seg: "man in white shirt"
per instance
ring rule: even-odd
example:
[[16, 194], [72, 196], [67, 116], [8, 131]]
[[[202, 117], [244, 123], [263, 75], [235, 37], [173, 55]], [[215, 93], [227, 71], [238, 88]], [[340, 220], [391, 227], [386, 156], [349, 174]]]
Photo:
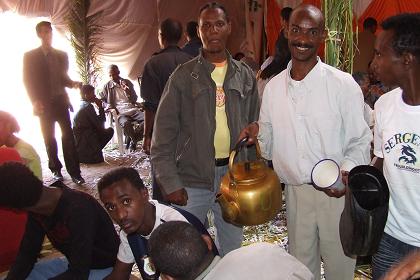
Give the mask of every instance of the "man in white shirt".
[[211, 251], [213, 245], [210, 239], [206, 236], [201, 235], [194, 227], [187, 223], [180, 221], [172, 221], [161, 225], [152, 233], [149, 243], [151, 261], [156, 268], [161, 271], [161, 279], [166, 280], [186, 279], [193, 280], [234, 280], [238, 279], [245, 280], [251, 279], [266, 280], [288, 279], [291, 280], [314, 280], [312, 273], [304, 265], [278, 245], [266, 243], [255, 243], [232, 251], [222, 258], [213, 255]]
[[[120, 77], [120, 72], [118, 66], [113, 64], [109, 66], [109, 77], [112, 79], [104, 85], [103, 89], [99, 94], [100, 99], [107, 103], [108, 109], [116, 109], [118, 116], [118, 123], [123, 128], [125, 135], [130, 138], [130, 150], [135, 151], [137, 142], [143, 137], [143, 128], [144, 114], [140, 108], [136, 103], [138, 97], [130, 80]], [[140, 129], [136, 130], [132, 122], [136, 122], [140, 123]]]
[[325, 38], [324, 19], [320, 9], [310, 5], [300, 5], [292, 13], [286, 33], [292, 58], [286, 70], [274, 77], [267, 85], [264, 92], [259, 121], [250, 125], [243, 131], [241, 136], [250, 136], [249, 143], [254, 143], [257, 133], [264, 157], [272, 160], [276, 172], [285, 184], [289, 246], [290, 253], [308, 267], [314, 275], [316, 279], [320, 279], [320, 260], [323, 259], [326, 279], [353, 279], [355, 260], [344, 255], [339, 236], [339, 219], [344, 206], [344, 190], [330, 189], [316, 189], [311, 183], [311, 171], [315, 164], [324, 158], [332, 159], [338, 163], [342, 172], [343, 184], [347, 181], [348, 171], [357, 165], [369, 163], [369, 149], [372, 136], [368, 126], [363, 117], [363, 96], [360, 88], [351, 75], [338, 70], [321, 62], [317, 55], [318, 48]]
[[[137, 171], [132, 168], [119, 168], [111, 171], [104, 175], [98, 183], [98, 190], [100, 198], [113, 221], [121, 227], [120, 236], [121, 241], [117, 257], [117, 260], [112, 272], [106, 279], [129, 279], [133, 265], [136, 261], [143, 279], [158, 279], [159, 275], [150, 265], [148, 255], [147, 241], [150, 237], [150, 235], [159, 225], [168, 221], [181, 221], [190, 222], [207, 236], [208, 234], [203, 225], [194, 217], [196, 221], [192, 221], [190, 216], [186, 216], [182, 211], [160, 203], [155, 200], [149, 200], [149, 196], [148, 191], [144, 185]], [[143, 247], [134, 247], [132, 242], [137, 241], [141, 242], [145, 242]]]
[[[383, 235], [378, 249], [373, 258], [373, 279], [380, 279], [389, 270], [391, 266], [399, 262], [411, 252], [420, 250], [420, 225], [419, 221], [420, 203], [420, 174], [420, 79], [420, 13], [414, 14], [403, 14], [386, 19], [382, 24], [383, 31], [379, 35], [375, 45], [375, 55], [372, 66], [382, 82], [387, 86], [399, 86], [397, 88], [380, 97], [375, 104], [374, 153], [378, 158], [375, 165], [382, 170], [387, 181], [390, 193], [388, 216]], [[409, 279], [401, 277], [395, 279]]]

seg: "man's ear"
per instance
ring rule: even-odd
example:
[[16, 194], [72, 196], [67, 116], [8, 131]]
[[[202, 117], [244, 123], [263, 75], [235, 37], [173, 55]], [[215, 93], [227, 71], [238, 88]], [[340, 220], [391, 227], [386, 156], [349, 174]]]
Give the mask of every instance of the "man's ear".
[[148, 191], [145, 187], [140, 190], [141, 196], [148, 199], [149, 197], [149, 193]]
[[208, 249], [210, 250], [208, 251], [212, 251], [213, 247], [213, 242], [210, 236], [203, 234], [201, 235], [203, 239], [206, 244]]
[[321, 35], [322, 36], [322, 40], [325, 41], [327, 39], [328, 33], [327, 29], [324, 28]]
[[402, 55], [403, 64], [407, 66], [409, 66], [413, 64], [413, 62], [415, 62], [416, 57], [411, 53], [404, 51]]

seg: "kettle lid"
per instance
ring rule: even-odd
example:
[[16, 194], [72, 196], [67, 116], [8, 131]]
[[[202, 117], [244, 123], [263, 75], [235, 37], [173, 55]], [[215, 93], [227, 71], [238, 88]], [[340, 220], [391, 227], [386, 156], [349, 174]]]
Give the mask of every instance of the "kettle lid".
[[248, 184], [259, 182], [265, 178], [267, 173], [267, 168], [268, 168], [263, 161], [259, 160], [251, 162], [243, 162], [234, 164], [232, 172], [234, 176], [235, 182], [239, 183]]

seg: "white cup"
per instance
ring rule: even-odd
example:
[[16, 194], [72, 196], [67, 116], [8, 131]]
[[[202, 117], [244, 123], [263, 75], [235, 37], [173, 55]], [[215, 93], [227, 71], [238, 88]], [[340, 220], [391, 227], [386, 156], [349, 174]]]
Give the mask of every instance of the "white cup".
[[323, 159], [316, 164], [313, 168], [311, 174], [312, 183], [317, 187], [325, 189], [326, 188], [341, 190], [344, 189], [344, 185], [341, 181], [341, 174], [339, 166], [334, 160], [330, 159]]

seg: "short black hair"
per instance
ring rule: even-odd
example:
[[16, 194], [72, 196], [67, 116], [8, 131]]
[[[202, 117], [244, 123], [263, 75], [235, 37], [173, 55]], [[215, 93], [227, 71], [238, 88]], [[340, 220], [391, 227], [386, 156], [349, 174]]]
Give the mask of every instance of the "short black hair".
[[96, 90], [95, 89], [92, 85], [86, 84], [85, 84], [83, 85], [82, 86], [80, 90], [80, 93], [82, 97], [86, 95], [88, 92]]
[[162, 273], [178, 279], [190, 279], [203, 262], [205, 261], [211, 252], [208, 248], [200, 233], [196, 230], [194, 226], [184, 221], [168, 221], [157, 227], [152, 233], [148, 242], [150, 258], [156, 269]]
[[293, 10], [291, 7], [285, 7], [281, 10], [280, 14], [284, 21], [288, 22], [291, 14]]
[[373, 27], [377, 27], [377, 20], [372, 17], [368, 17], [363, 21], [363, 25], [364, 29], [369, 29]]
[[207, 9], [221, 9], [223, 11], [226, 21], [228, 22], [230, 21], [229, 16], [225, 7], [222, 5], [216, 2], [209, 2], [201, 7], [199, 11], [199, 17], [200, 17], [203, 11]]
[[384, 30], [390, 30], [394, 31], [392, 46], [395, 52], [399, 55], [401, 55], [406, 52], [413, 54], [417, 59], [420, 64], [420, 13], [404, 13], [394, 16], [390, 17], [383, 21], [381, 25]]
[[6, 162], [0, 166], [0, 206], [17, 209], [21, 209], [33, 206], [38, 202], [41, 196], [44, 185], [33, 173], [29, 168], [22, 164], [17, 162]]
[[197, 38], [198, 36], [197, 31], [198, 23], [195, 21], [189, 21], [186, 25], [186, 31], [187, 35], [191, 38]]
[[112, 64], [108, 66], [108, 70], [114, 69], [118, 71], [119, 71], [119, 69], [117, 65], [113, 64]]
[[100, 194], [103, 190], [107, 188], [113, 184], [120, 181], [125, 180], [129, 181], [132, 185], [134, 187], [139, 190], [144, 189], [145, 187], [143, 182], [139, 175], [139, 174], [134, 168], [128, 167], [120, 167], [122, 168], [117, 168], [112, 170], [108, 172], [99, 180], [97, 184], [98, 191]]
[[11, 114], [5, 111], [0, 111], [0, 122], [3, 123], [8, 123], [12, 125], [11, 130], [12, 133], [15, 133], [20, 131], [20, 127], [15, 117]]
[[183, 30], [182, 28], [182, 24], [177, 20], [169, 18], [168, 18], [161, 22], [160, 27], [160, 31], [162, 38], [168, 42], [169, 43], [178, 43], [181, 38]]
[[367, 77], [368, 77], [368, 74], [364, 72], [356, 72], [352, 74], [353, 79], [360, 85], [362, 85], [363, 80]]
[[41, 30], [42, 27], [47, 27], [51, 29], [52, 29], [51, 24], [51, 22], [46, 21], [43, 21], [39, 22], [36, 26], [36, 30], [37, 34], [39, 34]]

